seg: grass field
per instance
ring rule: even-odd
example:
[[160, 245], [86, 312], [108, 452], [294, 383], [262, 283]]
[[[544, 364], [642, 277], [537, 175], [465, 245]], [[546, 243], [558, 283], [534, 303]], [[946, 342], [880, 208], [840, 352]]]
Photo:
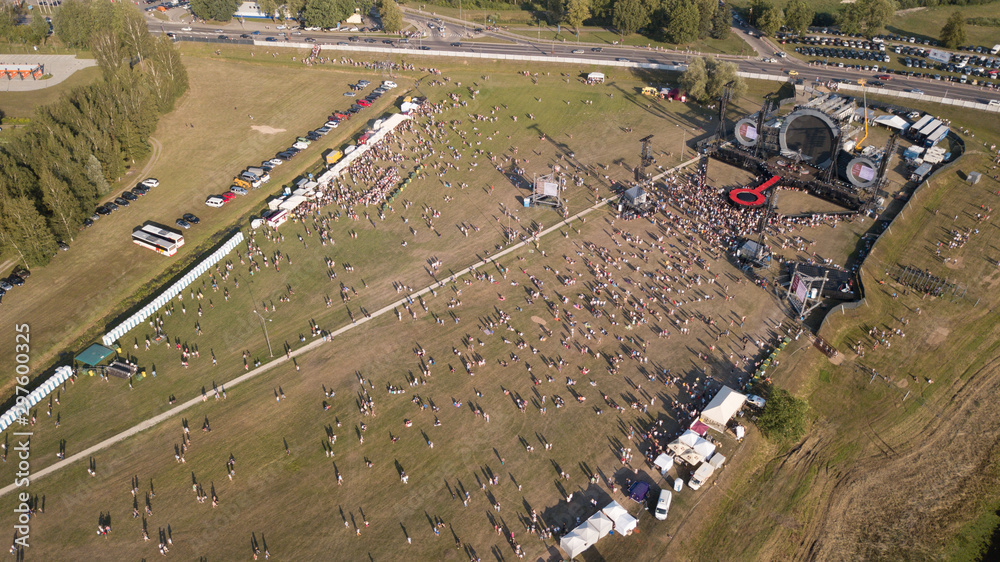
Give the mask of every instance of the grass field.
[[[336, 547], [354, 559], [368, 553], [380, 558], [397, 555], [409, 533], [415, 558], [458, 556], [449, 533], [435, 543], [427, 518], [442, 517], [460, 540], [484, 556], [491, 547], [510, 555], [489, 524], [489, 496], [502, 502], [505, 525], [517, 531], [516, 519], [535, 507], [546, 521], [563, 523], [591, 506], [579, 497], [570, 507], [559, 500], [573, 490], [605, 500], [607, 492], [586, 483], [589, 473], [620, 479], [614, 459], [628, 424], [650, 417], [628, 409], [620, 416], [601, 402], [600, 391], [620, 402], [656, 395], [660, 404], [677, 389], [641, 390], [631, 367], [624, 377], [606, 375], [598, 357], [580, 354], [561, 374], [541, 364], [566, 352], [555, 335], [540, 340], [539, 319], [558, 335], [559, 325], [541, 302], [524, 309], [511, 322], [538, 351], [538, 358], [501, 343], [500, 331], [475, 350], [490, 360], [472, 376], [445, 372], [447, 362], [462, 370], [451, 349], [499, 306], [522, 306], [526, 267], [571, 304], [583, 289], [559, 288], [556, 269], [569, 267], [587, 276], [583, 263], [573, 264], [584, 240], [611, 247], [605, 213], [600, 211], [564, 234], [541, 242], [549, 257], [528, 250], [505, 261], [513, 275], [500, 285], [459, 283], [426, 299], [427, 313], [413, 304], [418, 319], [401, 323], [390, 313], [297, 360], [301, 371], [286, 364], [185, 415], [194, 426], [208, 415], [214, 431], [197, 435], [184, 467], [170, 457], [180, 421], [162, 425], [97, 456], [98, 478], [89, 479], [79, 464], [35, 484], [46, 496], [46, 516], [34, 520], [39, 537], [60, 537], [60, 542], [35, 542], [42, 556], [64, 557], [69, 543], [77, 556], [139, 557], [155, 551], [140, 540], [122, 484], [132, 473], [155, 483], [157, 496], [149, 530], [170, 525], [175, 551], [183, 557], [231, 558], [244, 555], [249, 532], [265, 533], [272, 553], [305, 560]], [[240, 352], [268, 361], [267, 346], [254, 307], [270, 319], [267, 333], [276, 353], [298, 346], [311, 321], [327, 329], [349, 324], [348, 311], [374, 310], [398, 298], [393, 282], [418, 287], [430, 282], [426, 261], [440, 258], [446, 271], [469, 264], [501, 241], [502, 208], [516, 209], [522, 192], [489, 166], [485, 154], [511, 155], [515, 145], [528, 174], [548, 171], [550, 164], [570, 162], [618, 179], [630, 177], [630, 170], [617, 164], [634, 160], [638, 135], [657, 133], [661, 167], [680, 158], [666, 155], [679, 140], [678, 127], [707, 126], [707, 116], [682, 104], [656, 104], [635, 94], [642, 80], [625, 74], [597, 89], [543, 70], [536, 81], [497, 64], [486, 81], [476, 71], [448, 69], [446, 77], [424, 76], [417, 90], [439, 100], [452, 92], [467, 102], [442, 113], [441, 146], [462, 146], [465, 155], [444, 179], [431, 174], [409, 186], [387, 221], [332, 221], [333, 246], [322, 247], [299, 223], [283, 226], [284, 242], [259, 240], [268, 256], [279, 250], [295, 263], [249, 277], [242, 263], [222, 285], [232, 293], [228, 301], [205, 285], [202, 301], [185, 294], [163, 325], [171, 343], [143, 350], [141, 328], [123, 340], [124, 350], [159, 375], [137, 381], [130, 392], [123, 382], [86, 377], [61, 392], [51, 419], [43, 410], [32, 447], [33, 471], [51, 464], [62, 439], [70, 454], [166, 408], [169, 394], [184, 400], [242, 373]], [[152, 173], [161, 179], [154, 219], [164, 222], [216, 191], [241, 164], [257, 162], [340, 103], [343, 83], [366, 72], [292, 68], [288, 62], [221, 62], [194, 49], [185, 55], [193, 88], [156, 132], [163, 146]], [[214, 214], [201, 210], [202, 224], [189, 231], [191, 247], [208, 244], [207, 231], [261, 205], [260, 197]], [[129, 291], [123, 277], [144, 279], [163, 259], [125, 244], [129, 269], [110, 289], [112, 295]], [[682, 343], [651, 348], [652, 365], [671, 365], [692, 377], [707, 367], [691, 365], [689, 349]], [[191, 474], [208, 489], [213, 483], [222, 501], [216, 511], [182, 497]], [[62, 348], [43, 323], [87, 324], [54, 311], [31, 322], [39, 346]], [[420, 375], [413, 348], [420, 345], [439, 361], [427, 385], [413, 390], [405, 380]], [[356, 411], [357, 374], [373, 381], [367, 389], [378, 405], [378, 418], [362, 419]], [[766, 308], [748, 297], [735, 310], [749, 317], [748, 328], [763, 333]], [[108, 542], [92, 533], [98, 513], [110, 510], [117, 529]], [[441, 407], [441, 428], [409, 402], [413, 392]], [[556, 222], [551, 210], [517, 209], [520, 225]], [[340, 419], [334, 462], [321, 453], [325, 427]], [[607, 548], [644, 557], [651, 543], [610, 539]], [[541, 394], [565, 396], [568, 405], [543, 417], [537, 410]], [[634, 343], [614, 342], [609, 334], [598, 347], [605, 356], [651, 338], [644, 327]], [[562, 387], [566, 375], [580, 378], [579, 367], [588, 365], [598, 386]], [[236, 95], [226, 75], [255, 77], [256, 89]], [[203, 354], [185, 370], [174, 346], [177, 341]], [[474, 482], [491, 470], [504, 478], [484, 495]], [[568, 195], [571, 213], [591, 203], [589, 189]], [[527, 414], [519, 414], [501, 388], [534, 403]], [[238, 459], [237, 477], [231, 484], [221, 470], [230, 451]], [[469, 510], [449, 498], [449, 488], [473, 491]], [[551, 374], [556, 380], [533, 385], [524, 363]], [[252, 123], [288, 129], [272, 137], [255, 134], [247, 114], [255, 115]], [[277, 504], [286, 505], [288, 528], [269, 525]], [[338, 391], [331, 412], [322, 412], [323, 384]], [[81, 237], [95, 246], [105, 238], [86, 238], [123, 220], [120, 214]], [[356, 540], [353, 527], [340, 532], [339, 508], [363, 530]], [[440, 210], [435, 236], [417, 216]], [[472, 400], [493, 416], [488, 425], [467, 410]], [[369, 425], [364, 447], [351, 432], [363, 421]], [[524, 361], [504, 369], [497, 363], [513, 351]], [[407, 487], [399, 484], [395, 461], [413, 477]], [[718, 301], [700, 311], [722, 315], [730, 305]], [[382, 394], [388, 383], [411, 390], [404, 396]], [[337, 279], [331, 283], [323, 257], [335, 258]], [[721, 261], [717, 270], [734, 284], [737, 273]], [[105, 307], [91, 294], [85, 304], [93, 315]], [[673, 507], [680, 514], [695, 504], [682, 495]], [[493, 116], [496, 122], [468, 121], [470, 111]], [[340, 282], [354, 296], [346, 305], [339, 302]], [[295, 171], [279, 168], [274, 184], [290, 179]], [[545, 545], [523, 541], [528, 552], [543, 553]], [[558, 481], [549, 470], [570, 472], [571, 482]], [[593, 325], [627, 335], [605, 319]], [[606, 180], [599, 176], [588, 180], [605, 193]], [[276, 403], [273, 393], [279, 385], [289, 399]], [[317, 492], [330, 502], [301, 502]], [[542, 440], [556, 444], [552, 452], [541, 454]], [[287, 304], [280, 300], [290, 285], [296, 291]], [[760, 290], [748, 284], [733, 291], [751, 294]], [[574, 391], [590, 399], [585, 405], [572, 400]], [[337, 487], [333, 470], [343, 473], [345, 485]], [[115, 408], [92, 407], [113, 397]], [[414, 418], [414, 428], [402, 428], [403, 417]], [[447, 398], [463, 401], [463, 409], [450, 407]], [[323, 303], [328, 294], [337, 303], [328, 310]], [[388, 433], [403, 437], [390, 448]], [[34, 275], [51, 285], [45, 269]], [[452, 296], [466, 303], [449, 309]], [[469, 85], [481, 92], [471, 101]], [[573, 414], [572, 425], [558, 418]], [[129, 347], [136, 335], [140, 350]]]
[[[711, 38], [700, 40], [695, 43], [684, 45], [652, 40], [642, 35], [634, 34], [623, 38], [613, 30], [601, 27], [584, 27], [580, 29], [579, 42], [585, 44], [642, 46], [659, 47], [672, 50], [682, 50], [689, 49], [693, 52], [708, 54], [754, 55], [754, 51], [738, 34], [732, 33], [725, 39], [720, 40]], [[577, 36], [571, 28], [563, 26], [561, 31], [555, 26], [545, 26], [535, 28], [512, 26], [508, 31], [527, 37], [555, 41], [563, 41], [567, 46], [578, 42]]]
[[[511, 547], [491, 527], [501, 523], [534, 559], [555, 554], [552, 541], [537, 542], [524, 531], [533, 508], [546, 523], [563, 525], [594, 512], [588, 500], [612, 498], [603, 482], [627, 477], [617, 458], [631, 427], [662, 419], [671, 432], [675, 416], [661, 406], [683, 398], [678, 389], [642, 380], [665, 368], [689, 383], [735, 377], [725, 352], [746, 353], [739, 337], [763, 338], [780, 331], [778, 303], [720, 258], [709, 260], [720, 284], [680, 284], [695, 319], [690, 334], [659, 341], [653, 334], [672, 323], [659, 319], [625, 329], [623, 318], [591, 318], [578, 294], [593, 294], [592, 243], [619, 253], [619, 292], [663, 261], [640, 262], [649, 247], [612, 236], [615, 228], [654, 241], [657, 229], [646, 222], [613, 223], [606, 209], [500, 261], [509, 274], [489, 265], [481, 270], [497, 282], [459, 280], [395, 314], [387, 313], [230, 391], [224, 402], [211, 399], [211, 388], [244, 373], [241, 353], [268, 362], [268, 338], [277, 356], [310, 340], [310, 323], [331, 331], [402, 297], [392, 286], [422, 287], [434, 281], [429, 262], [442, 260], [440, 279], [497, 249], [508, 209], [521, 230], [558, 222], [552, 211], [519, 207], [524, 192], [489, 165], [489, 155], [520, 158], [527, 178], [557, 165], [590, 172], [586, 184], [606, 196], [608, 181], [630, 177], [640, 137], [654, 133], [659, 167], [680, 162], [679, 143], [712, 129], [711, 112], [640, 97], [637, 88], [664, 75], [615, 73], [603, 87], [586, 87], [577, 80], [589, 68], [539, 67], [535, 78], [519, 74], [520, 66], [496, 64], [489, 71], [406, 55], [406, 62], [443, 69], [443, 76], [413, 70], [392, 76], [402, 87], [448, 103], [429, 132], [405, 135], [403, 169], [415, 165], [415, 140], [434, 140], [433, 166], [409, 186], [383, 221], [359, 208], [356, 222], [334, 206], [326, 226], [336, 244], [320, 246], [313, 222], [285, 224], [280, 241], [256, 235], [265, 256], [280, 252], [294, 261], [250, 275], [239, 259], [218, 292], [196, 285], [164, 320], [169, 342], [144, 350], [141, 327], [123, 339], [123, 351], [159, 374], [134, 383], [85, 377], [61, 391], [50, 418], [41, 403], [31, 447], [32, 471], [53, 464], [62, 439], [69, 455], [169, 408], [168, 395], [185, 401], [207, 390], [209, 401], [96, 455], [97, 477], [90, 478], [80, 462], [30, 485], [45, 501], [46, 513], [32, 520], [32, 552], [46, 559], [153, 557], [156, 546], [143, 542], [126, 481], [138, 475], [141, 493], [156, 486], [147, 532], [170, 532], [175, 557], [225, 559], [246, 556], [251, 532], [279, 558], [303, 560], [328, 557], [333, 548], [342, 559], [424, 559], [513, 558]], [[261, 207], [265, 196], [316, 162], [321, 146], [278, 168], [269, 187], [216, 211], [200, 205], [206, 195], [223, 190], [235, 172], [268, 156], [345, 104], [344, 84], [365, 76], [374, 82], [386, 74], [343, 63], [305, 69], [286, 52], [275, 58], [264, 50], [184, 45], [192, 89], [154, 135], [163, 146], [151, 172], [162, 185], [136, 205], [82, 233], [60, 266], [40, 269], [7, 305], [14, 322], [30, 321], [36, 366], [81, 347], [99, 333], [107, 311], [152, 294], [159, 281], [207, 248], [219, 233]], [[810, 398], [819, 434], [811, 434], [792, 466], [754, 432], [740, 445], [722, 438], [730, 465], [708, 490], [679, 493], [664, 525], [642, 514], [638, 536], [605, 538], [595, 550], [608, 559], [663, 559], [665, 552], [695, 559], [710, 548], [722, 559], [793, 552], [798, 528], [817, 534], [829, 474], [808, 452], [847, 472], [867, 458], [869, 442], [858, 443], [859, 419], [902, 424], [947, 398], [945, 375], [900, 408], [886, 408], [902, 396], [903, 388], [850, 377], [848, 368], [825, 365], [804, 340], [788, 350], [781, 383]], [[167, 223], [189, 209], [202, 216], [175, 266], [126, 242], [129, 228], [147, 219]], [[786, 257], [846, 256], [869, 225], [859, 221], [801, 232], [818, 243]], [[958, 186], [950, 176], [946, 184], [920, 195], [942, 206], [940, 216], [892, 232], [904, 238], [940, 236], [950, 213], [969, 199], [932, 195]], [[924, 317], [970, 322], [978, 334], [989, 334], [990, 315], [966, 302], [952, 316], [944, 303], [927, 304]], [[697, 320], [745, 317], [745, 328], [710, 350], [716, 330]], [[824, 327], [824, 337], [839, 345], [868, 320], [849, 315]], [[171, 456], [183, 417], [195, 432], [183, 466]], [[871, 310], [885, 320], [902, 304], [873, 289]], [[875, 363], [921, 368], [899, 345]], [[220, 506], [189, 502], [193, 482], [219, 495]], [[593, 191], [573, 188], [568, 195], [571, 214], [592, 204]], [[322, 140], [331, 147], [345, 141], [366, 111]], [[93, 534], [99, 513], [110, 513], [115, 530], [108, 539]], [[711, 185], [727, 185], [740, 177], [722, 168], [710, 168]], [[991, 279], [985, 265], [969, 259], [965, 266], [981, 285]], [[955, 362], [989, 340], [956, 341]], [[995, 230], [962, 251], [987, 255]], [[512, 315], [489, 335], [481, 329], [500, 309]], [[456, 352], [485, 360], [468, 377]], [[181, 366], [177, 344], [200, 351], [188, 368]], [[548, 298], [526, 302], [532, 274]], [[877, 544], [893, 544], [865, 519], [850, 529], [869, 528]], [[361, 416], [358, 401], [372, 397], [378, 417]], [[624, 355], [622, 371], [609, 374], [606, 357]], [[908, 341], [930, 341], [916, 318]], [[694, 242], [667, 234], [662, 241], [677, 250]], [[338, 435], [332, 459], [322, 453], [329, 431]], [[229, 482], [224, 466], [231, 453], [237, 459], [236, 476]], [[734, 300], [697, 298], [720, 293], [724, 283]], [[286, 130], [269, 136], [250, 128], [263, 125]], [[627, 406], [656, 399], [647, 414]], [[605, 403], [602, 394], [627, 407], [620, 414]], [[627, 359], [633, 350], [649, 357], [648, 365]], [[633, 464], [647, 478], [658, 481], [637, 457]], [[337, 391], [325, 412], [323, 386]], [[732, 113], [753, 109], [749, 93]], [[473, 404], [492, 416], [488, 423], [470, 411]], [[562, 372], [545, 365], [559, 357], [567, 361]], [[14, 508], [14, 496], [0, 497], [0, 509]], [[478, 489], [488, 476], [500, 476], [500, 484]], [[981, 113], [954, 113], [956, 125]], [[779, 85], [752, 84], [753, 96]], [[554, 396], [566, 398], [564, 409], [551, 405]], [[267, 318], [267, 340], [255, 308]], [[877, 264], [900, 257], [876, 253]], [[213, 431], [196, 432], [207, 417]], [[942, 353], [941, 341], [922, 352]], [[233, 89], [251, 76], [254, 87]], [[332, 281], [324, 258], [335, 260]], [[0, 468], [13, 480], [12, 462]], [[909, 245], [927, 253], [924, 240]], [[512, 402], [524, 398], [526, 414]], [[436, 517], [446, 526], [434, 535]], [[572, 334], [566, 320], [578, 316]], [[407, 392], [390, 395], [389, 384]]]
[[[976, 6], [941, 6], [911, 11], [895, 16], [887, 28], [888, 32], [904, 35], [936, 40], [939, 39], [941, 30], [950, 15], [957, 10], [961, 12], [965, 18], [980, 17], [995, 17], [997, 13], [997, 8], [995, 4], [984, 4]], [[967, 24], [965, 28], [967, 40], [963, 45], [971, 45], [992, 47], [997, 42], [1000, 35], [1000, 29], [993, 27], [976, 26]]]

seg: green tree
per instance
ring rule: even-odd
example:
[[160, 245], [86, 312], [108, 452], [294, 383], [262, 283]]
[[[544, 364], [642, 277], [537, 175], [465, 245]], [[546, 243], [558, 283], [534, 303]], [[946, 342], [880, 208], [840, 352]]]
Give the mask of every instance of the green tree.
[[564, 9], [563, 0], [546, 0], [546, 16], [549, 23], [553, 24], [562, 23], [564, 16]]
[[698, 39], [700, 27], [700, 16], [699, 9], [693, 0], [684, 0], [678, 6], [671, 15], [667, 28], [667, 33], [672, 43], [683, 44], [692, 42]]
[[719, 9], [719, 4], [718, 0], [693, 0], [697, 10], [699, 21], [697, 38], [704, 38], [708, 36], [712, 28], [714, 15]]
[[896, 9], [896, 2], [892, 0], [857, 0], [856, 2], [844, 5], [841, 10], [840, 17], [840, 26], [842, 31], [852, 34], [861, 33], [870, 37], [875, 35], [889, 23]]
[[10, 249], [20, 262], [30, 267], [47, 264], [50, 259], [57, 251], [56, 238], [49, 229], [44, 217], [40, 214], [33, 201], [28, 196], [11, 196], [3, 193], [0, 197], [0, 245]]
[[774, 36], [784, 23], [784, 14], [780, 7], [772, 5], [768, 5], [761, 13], [757, 20], [757, 26], [764, 35], [769, 36]]
[[267, 14], [269, 18], [274, 19], [275, 14], [279, 7], [279, 3], [278, 0], [257, 0], [257, 4], [261, 11]]
[[705, 57], [697, 57], [690, 60], [687, 68], [682, 74], [679, 81], [681, 88], [686, 91], [689, 97], [696, 100], [706, 99], [706, 90], [708, 82], [708, 75]]
[[241, 3], [241, 0], [191, 0], [190, 7], [193, 14], [199, 18], [221, 22], [227, 22], [231, 20], [234, 13]]
[[42, 200], [51, 217], [52, 231], [65, 240], [72, 240], [73, 234], [78, 228], [82, 209], [78, 201], [67, 183], [61, 180], [50, 169], [42, 169], [39, 179], [39, 186], [42, 192]]
[[725, 86], [729, 83], [731, 90], [731, 99], [736, 99], [746, 93], [747, 86], [741, 77], [737, 76], [738, 68], [735, 63], [720, 60], [710, 57], [706, 59], [706, 64], [708, 79], [706, 86], [706, 101], [718, 100], [722, 96]]
[[398, 4], [393, 0], [382, 0], [380, 4], [380, 16], [384, 30], [390, 33], [395, 33], [401, 31], [403, 24], [403, 14]]
[[808, 411], [808, 404], [803, 400], [792, 396], [787, 390], [780, 388], [774, 388], [770, 393], [762, 413], [758, 416], [757, 425], [767, 438], [781, 442], [794, 442], [801, 438], [806, 429], [806, 415]]
[[815, 11], [803, 0], [791, 0], [786, 7], [785, 12], [785, 25], [796, 32], [801, 34], [805, 32], [811, 24], [814, 17]]
[[644, 8], [643, 3], [639, 0], [618, 0], [614, 6], [613, 25], [619, 32], [623, 36], [632, 34], [644, 27], [649, 23], [649, 14]]
[[947, 47], [954, 49], [966, 42], [965, 20], [962, 14], [959, 10], [955, 10], [951, 15], [944, 26], [941, 31], [940, 38], [941, 43]]
[[32, 15], [30, 26], [30, 41], [34, 44], [44, 44], [49, 34], [49, 24], [40, 13], [36, 13]]
[[354, 3], [349, 0], [308, 0], [302, 13], [303, 19], [308, 26], [312, 26], [324, 28], [331, 28], [336, 27], [338, 23], [344, 20], [354, 12]]
[[585, 20], [591, 16], [591, 4], [590, 0], [567, 0], [566, 5], [566, 12], [565, 19], [567, 24], [574, 28], [575, 32], [579, 37], [579, 29]]
[[728, 37], [731, 32], [732, 21], [733, 21], [731, 8], [728, 3], [719, 7], [715, 12], [712, 19], [712, 27], [710, 33], [711, 37], [718, 39], [724, 39]]

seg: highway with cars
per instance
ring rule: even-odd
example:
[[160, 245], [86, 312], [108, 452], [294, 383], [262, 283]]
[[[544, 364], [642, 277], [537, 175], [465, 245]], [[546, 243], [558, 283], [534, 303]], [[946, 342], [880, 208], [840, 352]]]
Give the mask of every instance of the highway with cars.
[[[177, 38], [221, 40], [248, 39], [273, 42], [315, 43], [324, 45], [390, 47], [404, 53], [418, 54], [422, 51], [449, 51], [455, 53], [544, 56], [553, 58], [553, 62], [576, 58], [589, 61], [621, 61], [670, 65], [683, 65], [701, 53], [615, 45], [608, 46], [585, 43], [547, 41], [500, 31], [482, 29], [480, 25], [467, 22], [444, 21], [431, 15], [406, 11], [406, 18], [420, 33], [408, 39], [377, 33], [342, 31], [306, 31], [295, 29], [279, 29], [275, 23], [261, 21], [233, 22], [222, 28], [205, 24], [161, 21], [149, 18], [150, 30], [155, 33], [165, 33]], [[717, 57], [735, 62], [740, 71], [822, 82], [833, 81], [856, 84], [861, 80], [867, 82], [884, 73], [826, 66], [811, 65], [793, 57], [774, 58], [775, 47], [762, 39], [752, 28], [738, 26], [733, 28], [735, 33], [740, 33], [759, 54], [752, 57], [721, 55]], [[925, 95], [985, 103], [1000, 99], [1000, 90], [923, 78], [893, 75], [891, 80], [883, 81], [883, 89], [902, 91], [918, 90]]]

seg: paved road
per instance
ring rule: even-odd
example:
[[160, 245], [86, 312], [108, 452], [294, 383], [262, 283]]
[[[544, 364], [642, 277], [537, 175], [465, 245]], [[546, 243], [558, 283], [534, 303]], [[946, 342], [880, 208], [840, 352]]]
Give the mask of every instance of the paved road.
[[76, 71], [92, 66], [96, 66], [96, 59], [79, 59], [72, 55], [2, 54], [0, 58], [0, 62], [14, 64], [27, 64], [40, 63], [44, 65], [44, 69], [47, 74], [52, 74], [51, 78], [44, 80], [36, 80], [32, 78], [23, 79], [17, 78], [12, 79], [0, 78], [0, 92], [34, 91], [44, 89], [55, 85], [65, 80]]
[[[427, 35], [403, 44], [393, 37], [391, 45], [402, 53], [418, 54], [424, 47], [436, 51], [545, 56], [605, 61], [625, 59], [633, 62], [682, 65], [692, 58], [703, 54], [683, 51], [668, 51], [636, 47], [540, 40], [503, 31], [473, 32], [480, 25], [451, 18], [440, 18], [444, 24], [436, 23], [435, 15], [404, 9], [406, 21]], [[280, 31], [270, 22], [257, 21], [235, 22], [220, 27], [202, 24], [164, 22], [147, 16], [151, 32], [216, 39], [220, 34], [235, 39], [244, 34], [249, 38], [264, 40], [270, 37], [279, 41], [303, 42], [307, 40], [326, 45], [370, 45], [374, 47], [386, 47], [385, 41], [389, 36], [380, 34], [370, 35], [347, 32], [312, 32]], [[813, 66], [792, 57], [773, 63], [762, 62], [761, 56], [771, 56], [778, 48], [757, 36], [750, 37], [744, 27], [733, 27], [734, 32], [740, 34], [758, 54], [754, 56], [714, 55], [718, 58], [735, 61], [741, 71], [781, 76], [791, 70], [799, 71], [799, 77], [807, 81], [847, 80], [854, 84], [860, 79], [871, 79], [877, 73], [851, 70], [825, 66]], [[1000, 92], [975, 86], [918, 78], [896, 76], [886, 85], [884, 89], [902, 91], [918, 88], [927, 95], [961, 100], [983, 102], [1000, 98]], [[462, 41], [463, 33], [477, 41]], [[359, 38], [357, 42], [349, 41], [352, 36]]]

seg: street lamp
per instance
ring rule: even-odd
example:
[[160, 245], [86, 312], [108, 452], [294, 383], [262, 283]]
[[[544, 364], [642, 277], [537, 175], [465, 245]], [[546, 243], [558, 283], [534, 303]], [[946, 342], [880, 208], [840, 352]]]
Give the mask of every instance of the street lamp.
[[266, 323], [265, 320], [270, 323], [271, 319], [266, 319], [255, 309], [252, 311], [260, 318], [261, 322], [268, 348], [269, 352], [269, 356], [273, 358], [273, 353], [266, 327]]

